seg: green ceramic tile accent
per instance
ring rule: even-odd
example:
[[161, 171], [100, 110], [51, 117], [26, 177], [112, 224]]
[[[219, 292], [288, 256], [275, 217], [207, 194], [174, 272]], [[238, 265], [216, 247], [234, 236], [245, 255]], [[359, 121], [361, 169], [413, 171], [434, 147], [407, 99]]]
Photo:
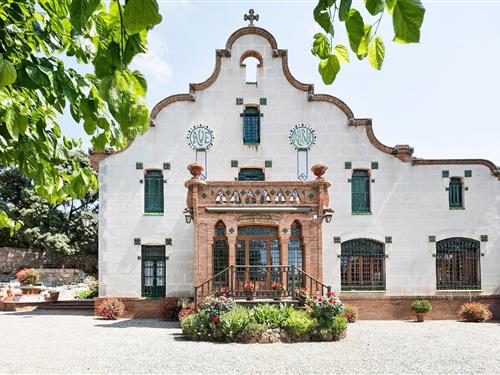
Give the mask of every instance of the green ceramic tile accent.
[[165, 238], [165, 245], [172, 245], [172, 238]]
[[310, 200], [314, 199], [315, 195], [313, 193], [309, 193], [308, 197], [310, 198], [308, 199], [312, 199]]
[[481, 242], [488, 242], [488, 235], [481, 235]]
[[138, 181], [142, 184], [144, 181], [145, 180], [141, 179]]
[[243, 103], [243, 98], [236, 98], [236, 105], [242, 105]]
[[385, 243], [391, 244], [392, 242], [392, 236], [386, 236], [385, 239]]
[[371, 162], [371, 169], [378, 169], [378, 166], [379, 168], [378, 162]]
[[267, 98], [260, 98], [260, 105], [267, 105]]
[[229, 231], [232, 235], [235, 231], [235, 230], [232, 226], [229, 230]]
[[170, 170], [171, 168], [171, 164], [167, 162], [163, 163], [163, 169], [166, 170]]
[[472, 170], [465, 170], [464, 172], [464, 176], [467, 177], [472, 177]]
[[338, 243], [337, 244], [341, 243], [341, 237], [334, 237], [334, 243]]
[[348, 180], [348, 183], [351, 183], [352, 181], [352, 179], [350, 177]]
[[207, 198], [207, 194], [205, 192], [203, 193], [202, 194], [202, 198], [205, 198], [203, 199]]
[[238, 160], [231, 160], [231, 167], [236, 168], [238, 167]]
[[134, 245], [141, 245], [141, 239], [139, 238], [134, 238]]
[[352, 162], [345, 162], [345, 169], [352, 169]]
[[265, 116], [264, 115], [261, 111], [260, 116], [261, 117]]
[[141, 162], [136, 162], [136, 169], [143, 169], [143, 163]]
[[286, 227], [282, 229], [282, 232], [286, 234], [288, 231], [288, 227], [287, 229]]
[[432, 235], [430, 235], [429, 238], [429, 242], [432, 242], [430, 243], [436, 242], [436, 236]]
[[449, 171], [447, 170], [443, 170], [442, 173], [442, 177], [444, 178], [448, 178], [449, 176]]
[[261, 193], [260, 189], [257, 189], [255, 192], [256, 195], [260, 195]]
[[267, 168], [271, 168], [272, 166], [272, 160], [266, 160], [265, 163], [265, 167]]

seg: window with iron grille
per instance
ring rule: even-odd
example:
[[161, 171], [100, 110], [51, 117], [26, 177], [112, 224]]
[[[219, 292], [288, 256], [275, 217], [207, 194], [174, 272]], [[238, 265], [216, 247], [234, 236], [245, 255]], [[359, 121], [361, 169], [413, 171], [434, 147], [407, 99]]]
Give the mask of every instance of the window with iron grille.
[[351, 184], [352, 198], [352, 213], [370, 213], [370, 177], [368, 171], [364, 170], [354, 170], [352, 174]]
[[[302, 270], [302, 260], [303, 256], [302, 251], [302, 232], [301, 227], [299, 222], [294, 222], [291, 227], [291, 235], [288, 244], [288, 266], [294, 266], [297, 268]], [[301, 276], [297, 273], [295, 276], [295, 285], [300, 285]], [[288, 289], [292, 289], [292, 275], [290, 272], [288, 283], [289, 284]]]
[[260, 144], [260, 113], [258, 109], [254, 107], [249, 107], [244, 110], [243, 115], [243, 143], [252, 145], [256, 144]]
[[355, 239], [346, 241], [341, 244], [341, 290], [347, 291], [348, 290], [385, 290], [385, 259], [384, 244], [370, 239]]
[[165, 297], [166, 291], [166, 265], [165, 246], [142, 246], [141, 254], [142, 270], [142, 297], [156, 297], [158, 298]]
[[[226, 234], [226, 229], [225, 225], [222, 221], [218, 221], [215, 227], [212, 263], [213, 261], [213, 274], [214, 276], [225, 269], [229, 266], [229, 248], [227, 239]], [[225, 285], [227, 281], [227, 273], [220, 275], [215, 279], [215, 283], [220, 283]]]
[[264, 181], [265, 179], [265, 175], [262, 169], [258, 168], [241, 168], [238, 174], [238, 180], [241, 181]]
[[145, 180], [145, 193], [144, 197], [145, 201], [145, 213], [164, 213], [164, 186], [163, 175], [161, 171], [156, 170], [146, 171]]
[[462, 179], [457, 177], [452, 177], [451, 179], [450, 177], [449, 190], [449, 207], [452, 208], [463, 208], [463, 186]]
[[436, 242], [436, 270], [437, 290], [468, 289], [481, 289], [480, 276], [480, 245], [479, 241], [467, 238], [455, 237]]

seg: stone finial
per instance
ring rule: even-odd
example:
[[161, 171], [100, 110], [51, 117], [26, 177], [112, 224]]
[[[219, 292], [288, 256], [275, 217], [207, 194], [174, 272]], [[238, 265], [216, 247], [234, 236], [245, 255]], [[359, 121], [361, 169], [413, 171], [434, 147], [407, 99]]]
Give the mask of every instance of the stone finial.
[[187, 168], [193, 177], [192, 178], [193, 180], [197, 180], [203, 171], [204, 170], [203, 166], [200, 163], [194, 162], [190, 164], [189, 164]]
[[311, 170], [314, 174], [315, 175], [317, 180], [323, 179], [323, 175], [324, 175], [328, 168], [329, 167], [325, 164], [321, 163], [317, 163], [312, 166]]
[[249, 9], [248, 13], [250, 14], [244, 14], [244, 21], [250, 21], [249, 25], [247, 26], [254, 26], [254, 21], [258, 21], [259, 20], [259, 16], [258, 14], [254, 15], [254, 9]]

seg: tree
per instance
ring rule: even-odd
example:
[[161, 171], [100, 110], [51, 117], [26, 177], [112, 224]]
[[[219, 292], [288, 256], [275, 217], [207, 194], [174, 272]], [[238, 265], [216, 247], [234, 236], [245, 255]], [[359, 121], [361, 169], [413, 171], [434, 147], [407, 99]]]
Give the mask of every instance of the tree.
[[[0, 231], [0, 246], [9, 246], [25, 248], [46, 252], [53, 257], [69, 255], [97, 254], [98, 198], [98, 192], [90, 189], [82, 199], [68, 199], [59, 204], [53, 205], [35, 193], [31, 181], [27, 178], [16, 168], [0, 169], [0, 209], [7, 213], [12, 220], [21, 221], [25, 224], [11, 236], [7, 227]], [[75, 159], [81, 168], [90, 168], [89, 156], [81, 151], [70, 153], [71, 162], [66, 163], [61, 169], [61, 173], [71, 173], [63, 169], [73, 169], [73, 163]]]
[[423, 22], [425, 11], [420, 0], [364, 0], [365, 7], [369, 14], [378, 17], [373, 24], [366, 24], [360, 12], [351, 6], [353, 0], [319, 0], [313, 12], [315, 21], [320, 25], [324, 32], [315, 34], [311, 52], [320, 59], [318, 70], [325, 84], [332, 84], [340, 70], [342, 63], [350, 63], [349, 51], [344, 45], [338, 44], [333, 48], [333, 41], [336, 31], [336, 21], [345, 25], [351, 51], [361, 60], [367, 57], [370, 64], [374, 69], [381, 70], [385, 56], [385, 46], [382, 38], [377, 34], [383, 15], [387, 12], [392, 18], [394, 33], [394, 41], [400, 43], [418, 43], [420, 39], [420, 29]]
[[[67, 200], [71, 202], [97, 188], [97, 180], [89, 165], [82, 166], [77, 160], [71, 158], [72, 151], [79, 147], [80, 141], [64, 137], [57, 122], [57, 115], [69, 110], [74, 120], [90, 135], [93, 147], [99, 151], [109, 146], [120, 149], [148, 128], [149, 112], [145, 102], [147, 86], [142, 73], [128, 69], [133, 57], [147, 50], [147, 31], [162, 20], [156, 0], [112, 0], [107, 8], [105, 0], [2, 0], [0, 11], [0, 167], [14, 167], [33, 184], [33, 191], [53, 206]], [[59, 57], [63, 55], [73, 58], [79, 63], [93, 66], [94, 74], [82, 74], [73, 69], [68, 69]], [[0, 227], [8, 227], [12, 234], [22, 223], [16, 221], [0, 208]]]

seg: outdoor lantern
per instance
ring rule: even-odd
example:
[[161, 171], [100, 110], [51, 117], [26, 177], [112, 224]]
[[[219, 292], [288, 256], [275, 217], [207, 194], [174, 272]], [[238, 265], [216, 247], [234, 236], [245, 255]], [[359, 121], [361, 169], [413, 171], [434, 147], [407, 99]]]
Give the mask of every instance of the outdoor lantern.
[[334, 210], [330, 208], [326, 208], [324, 209], [323, 210], [323, 214], [322, 219], [324, 219], [326, 223], [330, 223], [332, 219]]
[[193, 218], [192, 211], [191, 209], [187, 208], [185, 208], [183, 212], [185, 217], [185, 220], [187, 224], [190, 224]]

